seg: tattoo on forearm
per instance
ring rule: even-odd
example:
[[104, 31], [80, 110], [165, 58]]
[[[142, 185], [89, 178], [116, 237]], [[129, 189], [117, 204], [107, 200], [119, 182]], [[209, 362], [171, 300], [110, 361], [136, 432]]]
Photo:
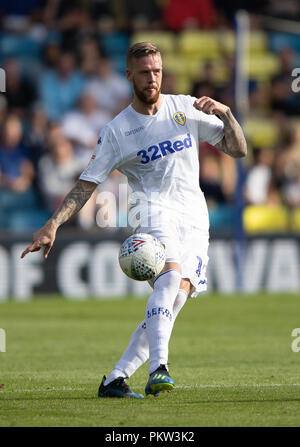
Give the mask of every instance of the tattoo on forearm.
[[247, 145], [244, 134], [239, 124], [229, 109], [227, 113], [219, 117], [224, 123], [224, 138], [215, 146], [219, 149], [225, 153], [235, 158], [244, 157], [247, 153]]
[[91, 196], [96, 186], [95, 184], [79, 181], [78, 181], [73, 188], [65, 198], [59, 208], [55, 212], [52, 218], [58, 227], [68, 220], [80, 210], [85, 204]]

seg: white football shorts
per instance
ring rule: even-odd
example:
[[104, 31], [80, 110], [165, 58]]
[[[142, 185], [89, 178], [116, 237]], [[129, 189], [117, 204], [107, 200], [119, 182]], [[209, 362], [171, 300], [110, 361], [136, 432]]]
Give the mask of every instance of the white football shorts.
[[171, 223], [168, 225], [165, 224], [159, 227], [138, 227], [135, 232], [140, 233], [147, 233], [159, 238], [164, 245], [166, 250], [166, 262], [175, 262], [180, 264], [182, 269], [182, 278], [186, 278], [190, 280], [192, 287], [188, 298], [195, 298], [199, 293], [207, 290], [206, 268], [208, 263], [209, 232], [206, 230], [202, 230], [193, 226], [186, 225], [183, 227]]

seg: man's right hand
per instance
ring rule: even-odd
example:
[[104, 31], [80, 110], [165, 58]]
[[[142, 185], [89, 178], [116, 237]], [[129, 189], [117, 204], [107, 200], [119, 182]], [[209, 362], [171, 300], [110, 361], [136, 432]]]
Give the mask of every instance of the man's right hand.
[[76, 184], [65, 198], [62, 203], [45, 225], [33, 235], [32, 244], [22, 253], [21, 258], [23, 258], [30, 252], [38, 251], [44, 247], [44, 256], [46, 259], [54, 243], [57, 229], [61, 225], [68, 220], [80, 210], [91, 196], [97, 187], [97, 183], [82, 180], [78, 180]]
[[54, 243], [56, 235], [57, 228], [55, 224], [50, 220], [42, 228], [35, 232], [33, 236], [31, 245], [26, 248], [22, 253], [21, 258], [24, 258], [28, 253], [38, 251], [44, 247], [44, 258], [46, 259]]

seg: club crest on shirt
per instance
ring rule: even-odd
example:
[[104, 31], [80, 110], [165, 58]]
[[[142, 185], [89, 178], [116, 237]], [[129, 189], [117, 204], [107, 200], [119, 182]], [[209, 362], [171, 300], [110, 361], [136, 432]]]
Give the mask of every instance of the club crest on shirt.
[[173, 116], [173, 117], [177, 123], [183, 126], [184, 125], [186, 121], [186, 117], [184, 113], [182, 112], [176, 112]]

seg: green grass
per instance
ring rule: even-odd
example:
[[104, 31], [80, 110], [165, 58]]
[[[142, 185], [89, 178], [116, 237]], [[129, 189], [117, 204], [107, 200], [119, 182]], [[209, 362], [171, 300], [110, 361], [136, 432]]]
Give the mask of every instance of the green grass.
[[[0, 390], [0, 426], [66, 426], [145, 427], [260, 426], [300, 426], [300, 352], [296, 353], [291, 351], [292, 329], [300, 326], [300, 297], [293, 295], [226, 296], [208, 295], [194, 300], [189, 300], [177, 320], [170, 344], [170, 370], [176, 385], [174, 392], [162, 394], [156, 398], [149, 396], [144, 400], [124, 399], [97, 399], [97, 390], [103, 374], [108, 374], [126, 347], [132, 332], [143, 317], [146, 300], [129, 299], [106, 301], [91, 300], [79, 302], [73, 302], [56, 297], [36, 299], [26, 303], [8, 302], [0, 304], [0, 326], [6, 330], [7, 342], [7, 353], [0, 353], [0, 383], [6, 386]], [[143, 393], [148, 373], [147, 363], [132, 376], [129, 383], [134, 391]]]

